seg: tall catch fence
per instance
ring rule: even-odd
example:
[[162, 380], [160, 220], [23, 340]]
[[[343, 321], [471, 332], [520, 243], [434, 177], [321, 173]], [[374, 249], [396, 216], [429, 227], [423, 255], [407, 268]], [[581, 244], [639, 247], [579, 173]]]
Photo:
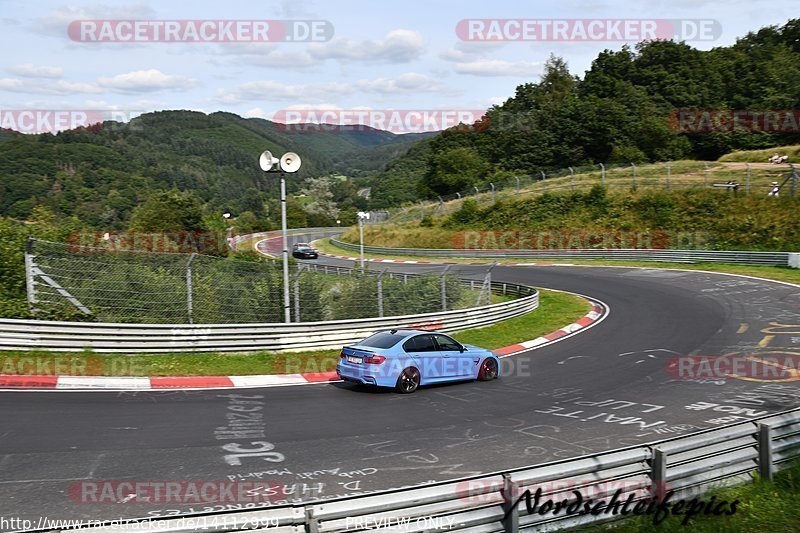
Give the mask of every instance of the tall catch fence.
[[[283, 323], [283, 284], [281, 263], [273, 260], [244, 261], [199, 254], [160, 253], [133, 251], [113, 251], [100, 247], [75, 246], [32, 239], [28, 243], [25, 261], [29, 305], [33, 311], [103, 322], [172, 324]], [[291, 263], [290, 268], [290, 297], [293, 323], [407, 315], [462, 309], [491, 303], [491, 268], [456, 272], [432, 269], [411, 274], [401, 274], [372, 269], [326, 267], [310, 263]], [[505, 297], [495, 294], [495, 301]]]
[[422, 218], [426, 215], [435, 216], [448, 215], [460, 208], [464, 200], [473, 199], [482, 209], [500, 200], [517, 199], [549, 192], [587, 191], [597, 184], [612, 190], [665, 190], [695, 188], [712, 188], [721, 192], [740, 195], [753, 194], [766, 196], [777, 186], [779, 196], [795, 196], [800, 193], [800, 173], [792, 164], [730, 163], [691, 161], [668, 162], [636, 165], [632, 163], [574, 166], [553, 170], [538, 170], [517, 174], [505, 179], [492, 182], [485, 181], [467, 190], [440, 196], [433, 200], [419, 201], [416, 205], [393, 209], [380, 221], [400, 223]]

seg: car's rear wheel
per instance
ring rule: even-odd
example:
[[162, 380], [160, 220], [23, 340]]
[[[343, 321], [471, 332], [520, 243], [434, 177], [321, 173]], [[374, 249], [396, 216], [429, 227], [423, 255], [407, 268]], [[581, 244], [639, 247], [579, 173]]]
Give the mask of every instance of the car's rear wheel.
[[487, 381], [495, 379], [498, 377], [498, 365], [496, 360], [491, 357], [487, 357], [481, 365], [478, 375], [478, 379], [482, 381]]
[[419, 387], [420, 381], [420, 373], [415, 367], [405, 368], [398, 378], [396, 385], [396, 389], [399, 393], [406, 394], [413, 393]]

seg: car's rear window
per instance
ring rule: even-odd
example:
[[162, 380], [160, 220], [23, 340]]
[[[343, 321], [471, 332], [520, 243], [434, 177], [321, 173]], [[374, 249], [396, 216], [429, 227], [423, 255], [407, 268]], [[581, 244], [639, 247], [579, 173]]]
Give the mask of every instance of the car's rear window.
[[390, 332], [379, 332], [367, 338], [359, 343], [358, 345], [376, 348], [389, 348], [395, 345], [406, 336], [394, 334]]

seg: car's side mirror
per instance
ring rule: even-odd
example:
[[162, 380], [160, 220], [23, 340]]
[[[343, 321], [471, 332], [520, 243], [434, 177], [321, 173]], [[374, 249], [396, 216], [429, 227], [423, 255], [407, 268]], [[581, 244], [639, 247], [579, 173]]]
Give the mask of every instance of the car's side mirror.
[[459, 344], [459, 351], [462, 353], [466, 351], [466, 348], [462, 345]]

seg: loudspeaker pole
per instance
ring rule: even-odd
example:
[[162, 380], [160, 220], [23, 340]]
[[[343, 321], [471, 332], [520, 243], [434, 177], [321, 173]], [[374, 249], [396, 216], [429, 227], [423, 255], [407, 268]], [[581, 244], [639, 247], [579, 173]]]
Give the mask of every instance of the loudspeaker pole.
[[282, 253], [283, 271], [284, 307], [284, 321], [287, 323], [291, 322], [290, 301], [289, 273], [288, 254], [287, 221], [286, 198], [285, 173], [281, 170], [280, 175], [281, 212], [282, 245], [283, 251]]
[[299, 156], [292, 152], [285, 153], [280, 159], [274, 158], [269, 151], [264, 151], [259, 158], [259, 164], [261, 168], [265, 173], [277, 171], [276, 166], [279, 166], [280, 176], [281, 222], [283, 276], [284, 302], [284, 320], [287, 324], [291, 322], [291, 307], [289, 277], [288, 248], [287, 228], [286, 189], [285, 173], [293, 173], [298, 171], [301, 165], [301, 160]]

